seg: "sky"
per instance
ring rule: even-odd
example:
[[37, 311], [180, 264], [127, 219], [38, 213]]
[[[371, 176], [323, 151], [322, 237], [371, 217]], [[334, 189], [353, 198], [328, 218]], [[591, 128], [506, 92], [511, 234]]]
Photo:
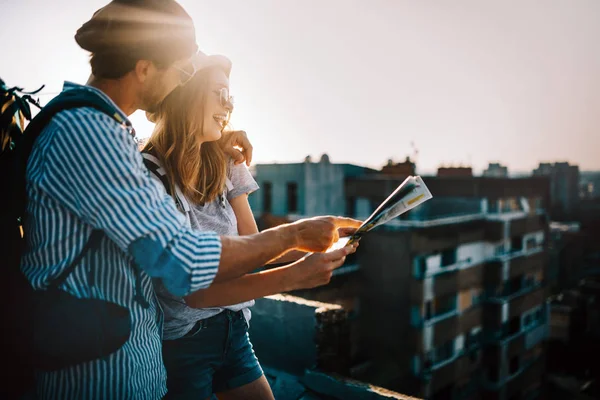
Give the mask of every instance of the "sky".
[[[416, 156], [418, 174], [434, 171], [440, 166], [469, 165], [479, 173], [490, 162], [501, 162], [512, 171], [531, 171], [539, 162], [568, 161], [585, 170], [600, 169], [600, 3], [596, 0], [385, 0], [212, 0], [180, 0], [195, 22], [198, 45], [205, 53], [226, 55], [232, 60], [231, 91], [235, 98], [233, 128], [246, 130], [255, 147], [254, 163], [301, 162], [308, 154], [316, 161], [325, 152], [333, 162], [347, 162], [379, 168], [390, 159], [397, 161]], [[73, 34], [107, 0], [0, 0], [2, 55], [0, 59], [0, 76], [9, 84], [33, 89], [45, 83], [42, 104], [60, 91], [64, 79], [84, 84], [89, 76], [88, 54], [74, 43]], [[131, 117], [139, 136], [149, 136], [153, 128], [140, 111]]]

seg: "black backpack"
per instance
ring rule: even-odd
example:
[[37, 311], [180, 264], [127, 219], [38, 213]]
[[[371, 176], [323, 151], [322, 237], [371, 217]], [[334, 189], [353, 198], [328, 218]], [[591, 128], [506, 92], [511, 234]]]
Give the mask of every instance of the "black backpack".
[[[20, 270], [20, 261], [25, 242], [23, 228], [27, 201], [25, 181], [27, 162], [35, 141], [54, 115], [63, 110], [84, 107], [92, 107], [114, 118], [119, 122], [123, 122], [113, 106], [99, 98], [97, 94], [84, 90], [72, 90], [64, 91], [52, 100], [32, 119], [30, 104], [40, 108], [39, 102], [32, 97], [43, 88], [31, 93], [17, 87], [9, 88], [0, 78], [0, 185], [1, 189], [0, 202], [0, 236], [2, 277], [0, 286], [3, 325], [0, 349], [0, 356], [8, 373], [1, 374], [0, 389], [0, 398], [20, 398], [33, 386], [33, 360], [28, 347], [32, 342], [31, 325], [27, 323], [28, 301], [34, 291]], [[57, 286], [63, 282], [78, 263], [86, 252], [98, 244], [103, 235], [103, 231], [94, 231], [84, 249], [66, 270], [52, 282], [51, 286]], [[32, 121], [24, 128], [25, 119]]]

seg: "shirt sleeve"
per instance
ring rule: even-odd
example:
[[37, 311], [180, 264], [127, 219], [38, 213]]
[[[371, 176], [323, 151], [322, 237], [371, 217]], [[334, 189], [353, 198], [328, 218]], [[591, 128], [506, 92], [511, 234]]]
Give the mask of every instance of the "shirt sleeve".
[[227, 198], [229, 201], [243, 194], [249, 194], [259, 189], [259, 186], [244, 163], [236, 165], [233, 160], [230, 160], [228, 169], [230, 178], [233, 188], [227, 191]]
[[95, 229], [100, 229], [152, 277], [161, 279], [166, 288], [176, 295], [184, 295], [209, 286], [217, 273], [221, 250], [221, 241], [216, 233], [194, 231], [188, 226], [184, 215], [178, 211], [172, 198], [151, 178], [133, 139], [126, 129], [108, 116], [88, 108], [82, 108], [58, 113], [49, 124], [55, 129], [46, 155], [44, 172], [43, 189], [58, 199], [69, 199], [75, 214]]

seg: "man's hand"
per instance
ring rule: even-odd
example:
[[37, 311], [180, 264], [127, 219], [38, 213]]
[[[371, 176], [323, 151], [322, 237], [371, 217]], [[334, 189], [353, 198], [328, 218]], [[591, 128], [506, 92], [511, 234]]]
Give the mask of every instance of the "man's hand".
[[250, 142], [245, 131], [226, 131], [222, 133], [222, 137], [219, 141], [220, 146], [226, 154], [232, 157], [236, 165], [237, 165], [245, 161], [247, 166], [249, 167], [252, 159], [253, 147]]
[[340, 234], [345, 235], [350, 234], [362, 224], [362, 222], [351, 218], [327, 216], [325, 217], [317, 217], [296, 221], [288, 226], [295, 228], [296, 248], [303, 251], [312, 252], [324, 252], [334, 243], [338, 241]]
[[345, 262], [346, 256], [355, 252], [358, 244], [352, 245], [327, 253], [316, 253], [308, 256], [286, 267], [288, 275], [285, 291], [308, 289], [328, 284], [335, 269], [341, 266]]

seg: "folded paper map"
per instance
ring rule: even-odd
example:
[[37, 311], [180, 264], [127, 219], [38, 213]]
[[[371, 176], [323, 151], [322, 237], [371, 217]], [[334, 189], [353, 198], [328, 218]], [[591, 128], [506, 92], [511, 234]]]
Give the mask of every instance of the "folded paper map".
[[363, 223], [351, 237], [342, 238], [331, 247], [328, 251], [332, 251], [353, 243], [359, 240], [367, 232], [399, 216], [432, 198], [432, 195], [420, 176], [408, 176], [394, 191]]

